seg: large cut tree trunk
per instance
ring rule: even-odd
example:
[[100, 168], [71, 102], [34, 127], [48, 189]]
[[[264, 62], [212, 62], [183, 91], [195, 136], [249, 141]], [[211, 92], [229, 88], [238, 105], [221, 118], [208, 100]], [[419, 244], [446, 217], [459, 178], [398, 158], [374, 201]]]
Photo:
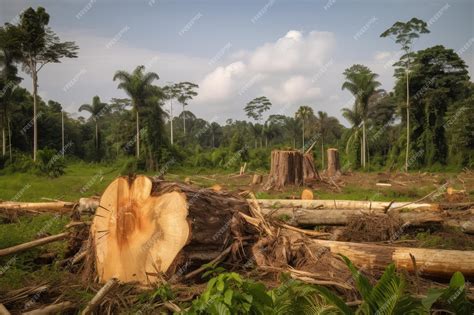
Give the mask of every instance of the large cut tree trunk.
[[331, 148], [327, 150], [328, 164], [327, 172], [329, 177], [335, 176], [339, 171], [340, 173], [339, 155], [338, 150], [333, 148]]
[[312, 153], [305, 153], [303, 157], [303, 174], [304, 182], [310, 182], [316, 180], [320, 180], [320, 178], [319, 174], [314, 165], [314, 161]]
[[249, 213], [249, 207], [246, 200], [237, 195], [205, 189], [198, 190], [188, 186], [156, 180], [142, 175], [135, 178], [119, 177], [108, 186], [101, 198], [91, 229], [94, 243], [96, 268], [100, 281], [104, 282], [114, 277], [124, 282], [137, 281], [146, 284], [160, 281], [162, 275], [174, 275], [178, 269], [182, 273], [187, 273], [194, 268], [215, 258], [236, 239], [240, 238], [238, 212]]
[[268, 180], [266, 184], [266, 189], [273, 189], [271, 188], [280, 189], [289, 185], [303, 185], [303, 154], [299, 151], [293, 150], [289, 151], [275, 150], [271, 154], [271, 168]]
[[474, 277], [474, 251], [466, 251], [416, 248], [398, 247], [394, 247], [359, 243], [322, 240], [314, 240], [318, 244], [327, 247], [333, 252], [347, 256], [356, 266], [365, 270], [383, 270], [388, 265], [393, 262], [397, 268], [404, 269], [413, 272], [414, 268], [410, 254], [414, 256], [416, 261], [417, 269], [420, 275], [440, 277], [447, 278], [451, 277], [454, 272], [459, 271], [469, 278]]

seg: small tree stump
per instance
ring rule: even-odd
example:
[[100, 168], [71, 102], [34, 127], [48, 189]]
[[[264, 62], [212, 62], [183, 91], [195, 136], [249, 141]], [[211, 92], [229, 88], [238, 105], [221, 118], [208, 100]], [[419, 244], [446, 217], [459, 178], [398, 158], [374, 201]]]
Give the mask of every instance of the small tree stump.
[[301, 194], [301, 200], [313, 200], [314, 198], [313, 192], [309, 189], [304, 189]]
[[263, 176], [259, 174], [254, 174], [252, 180], [252, 185], [257, 185], [261, 184], [263, 180]]
[[329, 148], [327, 151], [327, 161], [328, 159], [327, 175], [331, 177], [335, 175], [340, 171], [339, 154], [337, 149], [333, 148]]
[[305, 183], [310, 182], [316, 180], [320, 180], [320, 177], [318, 172], [314, 165], [314, 161], [312, 153], [305, 153], [303, 157], [303, 175], [304, 181]]
[[271, 154], [271, 168], [268, 180], [265, 186], [266, 189], [281, 189], [286, 186], [291, 185], [303, 185], [303, 155], [300, 151], [292, 150], [285, 151], [283, 150], [274, 150]]

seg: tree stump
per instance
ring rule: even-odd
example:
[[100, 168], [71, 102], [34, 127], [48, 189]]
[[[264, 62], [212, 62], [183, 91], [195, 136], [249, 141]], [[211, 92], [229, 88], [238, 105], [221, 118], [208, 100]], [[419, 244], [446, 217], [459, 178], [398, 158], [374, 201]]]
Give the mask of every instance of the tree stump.
[[301, 194], [301, 200], [313, 200], [314, 198], [313, 192], [309, 189], [304, 189]]
[[327, 173], [330, 177], [334, 176], [340, 171], [339, 154], [337, 149], [333, 148], [329, 148], [327, 151], [327, 158], [328, 162]]
[[252, 185], [257, 185], [261, 184], [263, 180], [263, 176], [259, 174], [254, 174], [252, 178]]
[[249, 207], [245, 199], [237, 195], [224, 192], [216, 192], [210, 189], [198, 189], [187, 185], [156, 180], [145, 176], [119, 177], [107, 187], [100, 200], [91, 228], [97, 273], [101, 282], [105, 282], [112, 278], [116, 278], [123, 282], [137, 281], [145, 285], [161, 281], [162, 277], [171, 275], [187, 273], [216, 257], [227, 247], [242, 236], [239, 229], [241, 221], [239, 212], [249, 214]]
[[314, 165], [314, 161], [312, 153], [305, 153], [303, 157], [303, 174], [304, 182], [306, 183], [311, 182], [316, 180], [320, 180], [320, 177], [318, 172]]
[[293, 150], [289, 151], [275, 150], [271, 152], [271, 168], [268, 180], [265, 186], [266, 189], [281, 189], [286, 186], [291, 185], [303, 185], [303, 154], [299, 151]]

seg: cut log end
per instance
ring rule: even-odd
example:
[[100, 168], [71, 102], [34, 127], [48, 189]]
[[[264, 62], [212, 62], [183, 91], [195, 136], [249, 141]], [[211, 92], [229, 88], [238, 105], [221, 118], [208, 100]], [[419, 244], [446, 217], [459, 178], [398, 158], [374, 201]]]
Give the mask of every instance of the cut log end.
[[233, 240], [233, 215], [239, 211], [248, 211], [248, 205], [245, 199], [223, 192], [216, 192], [210, 189], [198, 189], [180, 184], [161, 181], [154, 181], [144, 175], [132, 179], [120, 177], [109, 185], [102, 196], [91, 229], [95, 247], [96, 271], [102, 283], [114, 277], [123, 282], [132, 282], [137, 281], [143, 284], [158, 282], [165, 276], [171, 275], [183, 264], [190, 268], [189, 261], [198, 265], [210, 261]]
[[131, 184], [126, 178], [119, 178], [112, 182], [103, 194], [98, 211], [93, 223], [93, 233], [96, 246], [97, 270], [102, 279], [106, 280], [115, 277], [123, 281], [134, 281], [147, 282], [147, 273], [166, 272], [179, 252], [185, 246], [190, 234], [189, 225], [186, 218], [188, 213], [187, 208], [186, 196], [178, 192], [170, 192], [157, 197], [151, 196], [152, 182], [148, 177], [139, 176]]

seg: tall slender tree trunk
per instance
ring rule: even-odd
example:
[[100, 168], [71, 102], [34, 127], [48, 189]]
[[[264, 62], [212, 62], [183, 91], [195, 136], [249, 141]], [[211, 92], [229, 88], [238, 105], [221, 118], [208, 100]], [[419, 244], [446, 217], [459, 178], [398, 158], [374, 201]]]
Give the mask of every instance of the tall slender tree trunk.
[[170, 129], [171, 143], [173, 146], [174, 142], [173, 127], [173, 110], [172, 97], [170, 100]]
[[5, 124], [3, 124], [2, 127], [2, 156], [4, 157], [6, 154], [6, 139]]
[[363, 159], [362, 161], [363, 167], [365, 170], [366, 164], [366, 124], [364, 119], [363, 124], [363, 135], [362, 152]]
[[361, 166], [363, 166], [363, 137], [361, 137], [360, 150], [360, 158]]
[[302, 122], [303, 126], [302, 131], [302, 150], [304, 153], [305, 149], [305, 121], [303, 118]]
[[65, 151], [65, 142], [64, 125], [64, 111], [61, 111], [61, 123], [62, 143], [62, 155], [64, 159]]
[[406, 73], [407, 78], [406, 83], [406, 87], [407, 97], [406, 101], [407, 129], [407, 144], [406, 149], [405, 168], [405, 172], [408, 172], [408, 161], [409, 157], [410, 137], [410, 120], [409, 101], [409, 64], [407, 64]]
[[8, 133], [9, 145], [9, 154], [10, 162], [12, 162], [12, 142], [11, 125], [10, 120], [7, 116]]
[[38, 89], [37, 78], [36, 65], [34, 65], [32, 76], [33, 86], [33, 159], [36, 163], [37, 149], [38, 147], [37, 142], [38, 137], [37, 130], [37, 87]]
[[138, 108], [136, 108], [136, 156], [138, 160], [140, 156], [140, 144], [139, 119], [139, 115]]

